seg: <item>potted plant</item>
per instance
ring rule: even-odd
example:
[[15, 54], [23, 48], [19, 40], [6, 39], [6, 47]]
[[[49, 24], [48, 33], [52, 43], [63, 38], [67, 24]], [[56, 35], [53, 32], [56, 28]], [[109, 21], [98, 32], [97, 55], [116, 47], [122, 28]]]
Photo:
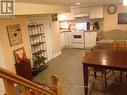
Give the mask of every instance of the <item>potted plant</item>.
[[40, 72], [46, 68], [47, 68], [48, 65], [45, 63], [46, 58], [43, 56], [41, 56], [37, 55], [36, 57], [35, 55], [34, 64], [34, 68], [38, 69], [39, 73]]

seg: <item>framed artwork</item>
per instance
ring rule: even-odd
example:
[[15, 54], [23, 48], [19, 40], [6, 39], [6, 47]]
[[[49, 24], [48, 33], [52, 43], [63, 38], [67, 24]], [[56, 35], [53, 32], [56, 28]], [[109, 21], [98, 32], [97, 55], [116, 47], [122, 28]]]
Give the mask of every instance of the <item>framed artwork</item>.
[[119, 13], [118, 16], [118, 24], [127, 24], [127, 13]]
[[8, 34], [10, 45], [10, 46], [14, 46], [23, 42], [22, 37], [20, 26], [20, 24], [16, 24], [14, 25], [8, 25], [6, 26]]
[[20, 63], [21, 59], [22, 59], [23, 55], [25, 52], [24, 47], [17, 49], [13, 51], [14, 56], [15, 60], [16, 63]]
[[58, 20], [57, 15], [58, 14], [52, 14], [52, 21], [57, 21]]

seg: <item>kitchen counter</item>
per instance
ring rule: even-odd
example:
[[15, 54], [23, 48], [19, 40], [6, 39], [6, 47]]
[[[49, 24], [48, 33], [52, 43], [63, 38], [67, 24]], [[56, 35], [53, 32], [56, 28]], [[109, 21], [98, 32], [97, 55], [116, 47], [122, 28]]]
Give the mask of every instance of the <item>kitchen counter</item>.
[[65, 32], [73, 32], [70, 30], [60, 30], [60, 33]]
[[85, 31], [83, 32], [97, 32], [99, 31], [87, 30]]

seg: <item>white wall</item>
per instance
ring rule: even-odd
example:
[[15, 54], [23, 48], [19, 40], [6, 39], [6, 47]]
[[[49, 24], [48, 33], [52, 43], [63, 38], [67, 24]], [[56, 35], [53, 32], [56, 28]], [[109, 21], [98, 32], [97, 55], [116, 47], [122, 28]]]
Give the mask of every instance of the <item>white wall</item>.
[[[30, 55], [28, 44], [29, 44], [28, 41], [27, 32], [28, 32], [27, 28], [26, 19], [22, 16], [17, 16], [14, 18], [0, 18], [0, 39], [2, 40], [1, 43], [5, 59], [5, 63], [6, 69], [14, 73], [15, 73], [15, 61], [14, 57], [13, 50], [20, 49], [18, 48], [24, 47], [25, 49], [26, 54], [29, 59], [29, 53]], [[23, 43], [17, 44], [19, 45], [11, 46], [10, 45], [8, 35], [6, 27], [8, 25], [14, 25], [16, 24], [20, 24], [21, 30], [22, 35]]]
[[[2, 48], [1, 43], [2, 39], [0, 39], [0, 67], [5, 68], [5, 60]], [[5, 93], [4, 84], [2, 79], [0, 77], [0, 95], [6, 94]]]
[[69, 6], [55, 5], [50, 5], [42, 4], [30, 3], [16, 2], [15, 5], [15, 14], [18, 15], [34, 14], [47, 14], [51, 13], [49, 14], [54, 13], [69, 12], [70, 11], [70, 7]]
[[107, 31], [116, 29], [121, 30], [127, 30], [127, 24], [118, 24], [118, 14], [121, 13], [127, 13], [127, 6], [120, 5], [116, 5], [117, 7], [117, 12], [116, 13], [111, 15], [109, 13], [108, 15], [107, 8], [109, 6], [105, 6], [104, 11], [104, 30]]
[[60, 39], [60, 32], [59, 25], [59, 21], [54, 21], [52, 24], [52, 37], [53, 51], [53, 56], [55, 57], [61, 54], [61, 50]]

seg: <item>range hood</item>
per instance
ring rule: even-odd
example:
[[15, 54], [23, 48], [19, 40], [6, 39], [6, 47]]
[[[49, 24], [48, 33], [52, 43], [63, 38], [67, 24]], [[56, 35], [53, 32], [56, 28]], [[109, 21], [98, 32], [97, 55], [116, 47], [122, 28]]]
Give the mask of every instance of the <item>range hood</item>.
[[71, 12], [73, 15], [73, 17], [88, 17], [89, 15], [89, 8], [84, 8], [80, 7], [82, 8], [71, 8]]
[[88, 17], [88, 16], [87, 12], [86, 14], [73, 14], [73, 16], [74, 18], [79, 17]]

